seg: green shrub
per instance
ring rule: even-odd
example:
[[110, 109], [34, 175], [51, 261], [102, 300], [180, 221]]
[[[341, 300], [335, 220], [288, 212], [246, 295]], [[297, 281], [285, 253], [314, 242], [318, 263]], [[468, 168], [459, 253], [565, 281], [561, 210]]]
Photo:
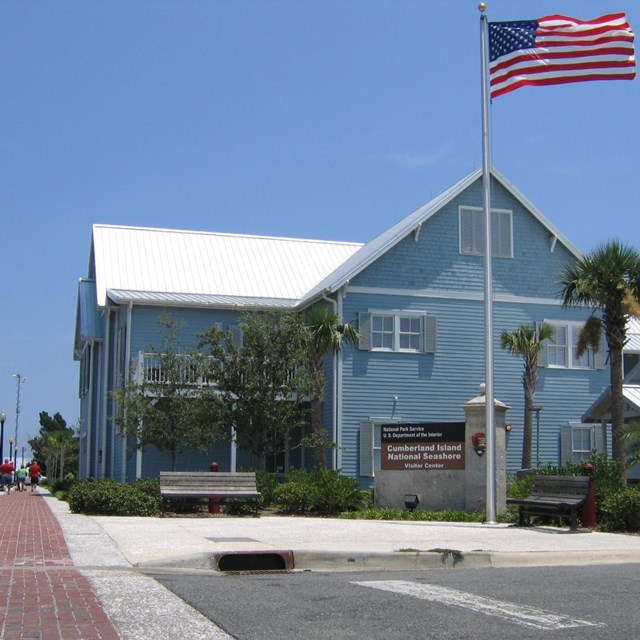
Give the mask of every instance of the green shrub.
[[313, 506], [315, 503], [315, 490], [309, 486], [305, 484], [293, 482], [288, 482], [276, 487], [275, 504], [278, 510], [287, 513], [305, 513], [313, 510]]
[[136, 488], [135, 484], [127, 485], [109, 479], [95, 481], [91, 480], [80, 481], [74, 484], [68, 493], [68, 500], [71, 512], [93, 515], [148, 516], [156, 515], [159, 509], [159, 502], [152, 496]]
[[52, 494], [56, 496], [61, 492], [67, 493], [77, 481], [74, 477], [68, 477], [62, 480], [55, 480], [50, 482], [49, 488]]
[[337, 471], [329, 469], [317, 469], [310, 472], [303, 470], [293, 470], [288, 473], [285, 483], [277, 486], [275, 490], [276, 505], [279, 510], [289, 513], [306, 513], [311, 512], [323, 514], [331, 514], [359, 509], [363, 502], [363, 494], [357, 480], [343, 476]]
[[137, 490], [142, 492], [159, 500], [161, 496], [160, 491], [160, 485], [159, 478], [147, 478], [145, 479], [140, 479], [136, 481], [131, 485]]
[[483, 522], [485, 518], [485, 514], [480, 512], [472, 513], [461, 511], [446, 510], [442, 511], [411, 510], [398, 508], [367, 508], [362, 510], [354, 512], [346, 512], [341, 514], [341, 518], [350, 519], [387, 520], [418, 521], [449, 522]]
[[276, 491], [279, 484], [278, 476], [275, 474], [262, 471], [256, 471], [256, 485], [257, 489], [261, 494], [261, 498], [260, 503], [262, 507], [268, 507], [274, 504], [276, 497]]
[[620, 531], [635, 532], [640, 531], [640, 488], [634, 487], [626, 487], [611, 493], [603, 499], [602, 504], [599, 510], [599, 528], [605, 531]]

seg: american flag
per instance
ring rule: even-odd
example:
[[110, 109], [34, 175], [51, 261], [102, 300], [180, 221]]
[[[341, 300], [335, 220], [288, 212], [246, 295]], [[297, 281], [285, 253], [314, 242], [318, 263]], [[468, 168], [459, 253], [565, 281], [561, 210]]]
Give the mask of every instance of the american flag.
[[545, 85], [597, 80], [633, 79], [635, 75], [634, 35], [623, 13], [616, 13], [585, 21], [559, 15], [551, 15], [537, 20], [489, 23], [489, 49], [491, 98], [497, 97], [525, 85]]

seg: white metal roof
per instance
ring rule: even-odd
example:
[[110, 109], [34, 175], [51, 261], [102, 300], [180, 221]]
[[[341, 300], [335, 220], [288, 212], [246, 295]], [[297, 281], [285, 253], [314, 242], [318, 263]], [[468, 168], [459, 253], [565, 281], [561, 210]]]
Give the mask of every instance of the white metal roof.
[[146, 228], [105, 225], [93, 225], [93, 258], [95, 262], [97, 305], [106, 306], [108, 290], [119, 291], [121, 298], [125, 292], [149, 295], [173, 296], [177, 302], [181, 296], [194, 296], [202, 303], [207, 296], [218, 296], [242, 299], [253, 299], [253, 304], [262, 299], [298, 301], [311, 288], [333, 271], [361, 247], [361, 243], [350, 243]]

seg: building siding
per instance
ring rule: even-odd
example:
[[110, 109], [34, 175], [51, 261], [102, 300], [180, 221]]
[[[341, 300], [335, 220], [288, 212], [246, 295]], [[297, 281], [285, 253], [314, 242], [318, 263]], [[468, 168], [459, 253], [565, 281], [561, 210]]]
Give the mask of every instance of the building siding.
[[[346, 344], [342, 353], [341, 442], [342, 471], [368, 485], [371, 479], [359, 477], [359, 425], [370, 420], [435, 421], [464, 421], [463, 405], [478, 394], [479, 385], [484, 382], [484, 257], [459, 254], [459, 207], [482, 207], [481, 179], [477, 180], [437, 211], [429, 213], [417, 232], [412, 230], [343, 286], [342, 319], [358, 328], [358, 314], [374, 311], [416, 312], [436, 318], [436, 353], [396, 353], [368, 351]], [[576, 257], [551, 230], [500, 182], [494, 180], [493, 208], [512, 212], [513, 257], [493, 259], [494, 295], [494, 396], [509, 406], [506, 418], [514, 427], [507, 435], [507, 470], [514, 471], [520, 468], [523, 419], [522, 359], [500, 350], [500, 332], [544, 320], [585, 321], [589, 310], [562, 308], [558, 298], [560, 273]], [[239, 322], [243, 311], [217, 308], [169, 307], [136, 304], [130, 309], [116, 306], [111, 314], [103, 313], [102, 322], [109, 323], [102, 346], [97, 342], [93, 366], [98, 370], [90, 414], [87, 395], [81, 399], [81, 415], [91, 433], [90, 447], [84, 452], [90, 471], [125, 480], [134, 480], [136, 468], [135, 443], [130, 442], [126, 454], [112, 419], [115, 409], [110, 394], [137, 354], [161, 348], [160, 316], [166, 314], [179, 325], [181, 346], [186, 349], [196, 348], [200, 334], [219, 322], [225, 330]], [[541, 405], [539, 441], [540, 463], [560, 464], [560, 426], [578, 419], [608, 384], [608, 370], [540, 368], [536, 403]], [[177, 469], [206, 469], [214, 459], [224, 471], [231, 463], [229, 443], [218, 443], [207, 452], [180, 451]], [[336, 418], [335, 375], [332, 356], [326, 356], [327, 385], [321, 414], [324, 427], [331, 436]], [[142, 453], [142, 476], [154, 476], [170, 466], [169, 457], [148, 446]], [[289, 466], [314, 466], [314, 452], [295, 450], [289, 457]], [[238, 451], [238, 469], [252, 466], [249, 453]], [[536, 420], [534, 416], [534, 461], [537, 448]], [[336, 460], [336, 451], [327, 451], [327, 460]], [[90, 261], [90, 275], [94, 275], [94, 260]]]

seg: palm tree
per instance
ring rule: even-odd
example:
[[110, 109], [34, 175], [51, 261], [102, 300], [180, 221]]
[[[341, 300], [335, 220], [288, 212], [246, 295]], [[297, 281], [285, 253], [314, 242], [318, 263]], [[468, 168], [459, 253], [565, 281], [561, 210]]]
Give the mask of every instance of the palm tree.
[[589, 306], [594, 308], [593, 314], [581, 332], [578, 347], [578, 356], [589, 346], [598, 348], [602, 329], [606, 339], [610, 369], [611, 418], [613, 438], [613, 456], [619, 463], [624, 483], [626, 476], [626, 461], [624, 419], [623, 376], [623, 348], [626, 341], [626, 327], [629, 316], [640, 316], [640, 255], [636, 250], [617, 241], [610, 241], [599, 246], [591, 253], [566, 267], [561, 277], [563, 306]]
[[324, 366], [325, 355], [329, 353], [336, 355], [341, 351], [345, 341], [350, 344], [357, 344], [359, 333], [348, 323], [340, 324], [338, 314], [330, 310], [327, 306], [320, 304], [307, 309], [303, 316], [303, 324], [307, 331], [307, 344], [310, 406], [311, 410], [311, 424], [316, 453], [316, 464], [320, 467], [325, 467], [325, 440], [323, 436], [322, 417], [321, 413], [326, 381]]
[[511, 332], [504, 330], [501, 334], [501, 347], [509, 353], [523, 358], [524, 366], [521, 379], [524, 391], [524, 421], [522, 459], [522, 468], [527, 469], [531, 467], [531, 462], [533, 427], [533, 411], [535, 394], [538, 380], [538, 357], [545, 340], [551, 339], [555, 332], [553, 326], [541, 322], [538, 326], [523, 324]]

